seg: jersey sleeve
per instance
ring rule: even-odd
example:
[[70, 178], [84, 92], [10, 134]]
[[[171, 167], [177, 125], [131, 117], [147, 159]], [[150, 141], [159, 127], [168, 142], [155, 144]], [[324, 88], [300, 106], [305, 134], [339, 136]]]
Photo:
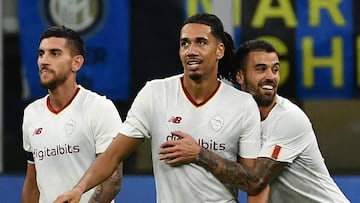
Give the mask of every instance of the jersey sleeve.
[[115, 106], [111, 100], [104, 98], [106, 97], [102, 97], [95, 100], [94, 105], [91, 109], [90, 114], [92, 116], [91, 125], [92, 132], [94, 136], [95, 142], [96, 154], [104, 152], [114, 137], [116, 137], [120, 130], [121, 124], [122, 126], [122, 121], [120, 116]]
[[[30, 143], [30, 136], [32, 136], [33, 131], [34, 130], [30, 128], [31, 125], [29, 117], [30, 116], [33, 114], [29, 113], [29, 108], [25, 108], [23, 117], [22, 130], [23, 145], [23, 149], [24, 149], [27, 162], [30, 163], [34, 164], [34, 159], [32, 151], [34, 151], [33, 150]], [[36, 130], [40, 130], [42, 129], [38, 129]]]
[[29, 128], [30, 124], [29, 121], [30, 123], [28, 116], [29, 118], [29, 113], [27, 108], [25, 108], [23, 117], [22, 130], [23, 145], [23, 149], [27, 152], [32, 152], [31, 146], [29, 140], [29, 136], [31, 136], [30, 132], [32, 131]]
[[310, 143], [315, 141], [311, 124], [307, 117], [303, 112], [299, 111], [289, 111], [282, 114], [273, 122], [271, 126], [267, 127], [263, 133], [267, 134], [268, 136], [264, 142], [263, 141], [261, 152], [259, 153], [259, 157], [267, 157], [279, 161], [283, 162], [292, 163], [297, 156], [307, 147], [308, 147]]
[[255, 102], [252, 98], [249, 100], [249, 104], [244, 110], [243, 125], [243, 129], [242, 136], [240, 136], [239, 145], [239, 156], [243, 158], [255, 158], [257, 157], [261, 147], [260, 140], [261, 131], [260, 126], [260, 114], [256, 103]]
[[133, 102], [122, 127], [121, 129], [121, 133], [129, 137], [138, 138], [146, 138], [144, 137], [150, 138], [150, 134], [149, 131], [152, 112], [152, 106], [153, 104], [152, 99], [151, 82], [147, 82], [145, 86], [139, 91]]

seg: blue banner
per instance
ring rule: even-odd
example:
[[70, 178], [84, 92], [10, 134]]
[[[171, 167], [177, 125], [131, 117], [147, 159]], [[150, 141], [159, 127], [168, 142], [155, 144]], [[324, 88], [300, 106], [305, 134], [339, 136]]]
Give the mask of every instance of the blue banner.
[[43, 96], [48, 92], [40, 86], [37, 63], [37, 53], [40, 35], [47, 28], [52, 25], [64, 25], [80, 33], [84, 40], [87, 51], [84, 65], [79, 72], [77, 80], [81, 85], [108, 97], [113, 100], [127, 100], [129, 96], [130, 71], [130, 55], [129, 51], [130, 43], [129, 35], [130, 31], [129, 0], [116, 1], [100, 0], [40, 0], [36, 1], [18, 0], [20, 32], [20, 41], [22, 61], [30, 92], [30, 99], [35, 99]]
[[297, 1], [296, 10], [298, 21], [296, 37], [296, 42], [297, 88], [298, 95], [300, 99], [313, 98], [350, 98], [354, 97], [355, 84], [354, 69], [354, 48], [352, 0], [345, 0], [343, 1]]

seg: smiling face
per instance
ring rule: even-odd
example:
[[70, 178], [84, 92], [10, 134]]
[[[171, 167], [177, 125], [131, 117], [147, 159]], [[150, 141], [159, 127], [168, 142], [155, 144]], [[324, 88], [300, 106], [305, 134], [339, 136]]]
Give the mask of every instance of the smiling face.
[[181, 30], [180, 37], [180, 43], [179, 54], [182, 64], [184, 68], [184, 75], [195, 81], [202, 80], [211, 77], [217, 77], [218, 65], [218, 61], [223, 57], [224, 53], [224, 45], [211, 34], [211, 27], [203, 24], [192, 23], [188, 23], [190, 24], [185, 24]]
[[238, 70], [236, 77], [237, 82], [240, 84], [242, 89], [252, 94], [257, 102], [259, 106], [269, 106], [275, 103], [275, 96], [277, 92], [278, 87], [280, 78], [279, 72], [280, 64], [279, 59], [276, 52], [257, 51], [253, 51], [248, 54], [247, 58], [247, 62], [244, 69]]

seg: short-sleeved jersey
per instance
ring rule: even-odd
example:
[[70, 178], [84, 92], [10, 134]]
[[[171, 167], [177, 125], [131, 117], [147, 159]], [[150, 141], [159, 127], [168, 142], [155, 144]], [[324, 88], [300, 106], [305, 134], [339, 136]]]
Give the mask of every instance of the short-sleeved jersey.
[[260, 116], [256, 103], [250, 94], [239, 91], [223, 82], [219, 82], [219, 86], [215, 93], [205, 102], [199, 105], [194, 104], [182, 84], [182, 75], [178, 75], [167, 78], [155, 80], [148, 82], [137, 95], [129, 111], [121, 131], [125, 135], [130, 137], [141, 138], [147, 137], [151, 139], [152, 157], [158, 203], [211, 202], [223, 203], [237, 202], [237, 190], [229, 185], [225, 185], [204, 168], [195, 164], [186, 164], [174, 167], [168, 165], [159, 158], [160, 145], [166, 141], [180, 139], [173, 135], [169, 132], [176, 130], [180, 130], [190, 135], [197, 141], [199, 145], [229, 160], [237, 161], [238, 156], [245, 158], [257, 158], [260, 148]]
[[271, 185], [271, 202], [281, 203], [296, 202], [329, 202], [338, 203], [349, 202], [333, 180], [328, 171], [321, 153], [310, 121], [304, 112], [297, 106], [287, 99], [277, 95], [276, 99], [276, 104], [269, 114], [267, 118], [261, 123], [262, 127], [262, 148], [259, 157], [267, 157], [277, 161], [289, 163], [279, 176], [275, 179]]
[[[71, 189], [77, 183], [94, 160], [97, 154], [104, 152], [118, 132], [122, 122], [118, 112], [111, 100], [83, 88], [79, 86], [78, 91], [69, 104], [59, 112], [55, 112], [49, 104], [48, 96], [39, 99], [27, 106], [24, 112], [23, 127], [23, 147], [25, 151], [33, 153], [35, 167], [38, 187], [40, 191], [40, 202], [44, 203], [53, 202], [57, 196]], [[87, 202], [94, 190], [90, 190], [82, 196], [81, 202]]]

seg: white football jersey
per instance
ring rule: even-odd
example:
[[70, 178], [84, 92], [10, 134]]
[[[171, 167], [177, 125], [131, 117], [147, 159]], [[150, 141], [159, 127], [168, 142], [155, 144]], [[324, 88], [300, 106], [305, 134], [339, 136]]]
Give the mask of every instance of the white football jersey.
[[[23, 130], [23, 147], [25, 151], [33, 153], [35, 167], [36, 169], [37, 182], [40, 192], [40, 202], [45, 203], [53, 202], [57, 196], [73, 188], [94, 160], [97, 154], [104, 152], [118, 132], [122, 122], [118, 112], [111, 100], [83, 88], [79, 86], [78, 92], [67, 106], [59, 112], [55, 112], [48, 103], [48, 95], [31, 103], [24, 111]], [[81, 202], [87, 202], [94, 190], [90, 190], [82, 196]]]
[[304, 112], [297, 106], [287, 99], [277, 95], [276, 104], [269, 114], [267, 118], [261, 123], [262, 127], [262, 148], [259, 157], [267, 157], [277, 161], [289, 163], [279, 177], [275, 179], [271, 185], [271, 202], [281, 203], [296, 202], [325, 202], [340, 203], [349, 202], [333, 180], [328, 171], [318, 146], [317, 140], [310, 121]]
[[237, 189], [229, 185], [225, 185], [204, 168], [195, 164], [186, 164], [175, 167], [169, 166], [159, 158], [160, 145], [169, 140], [180, 139], [176, 136], [171, 135], [170, 131], [180, 130], [190, 135], [203, 147], [229, 160], [237, 161], [237, 155], [246, 158], [256, 158], [260, 149], [260, 115], [256, 103], [250, 94], [240, 91], [220, 81], [217, 91], [205, 102], [201, 104], [194, 103], [182, 85], [182, 75], [178, 75], [167, 78], [148, 82], [135, 99], [120, 132], [130, 137], [141, 138], [147, 137], [151, 139], [152, 157], [158, 203], [209, 202], [225, 203], [237, 202]]

